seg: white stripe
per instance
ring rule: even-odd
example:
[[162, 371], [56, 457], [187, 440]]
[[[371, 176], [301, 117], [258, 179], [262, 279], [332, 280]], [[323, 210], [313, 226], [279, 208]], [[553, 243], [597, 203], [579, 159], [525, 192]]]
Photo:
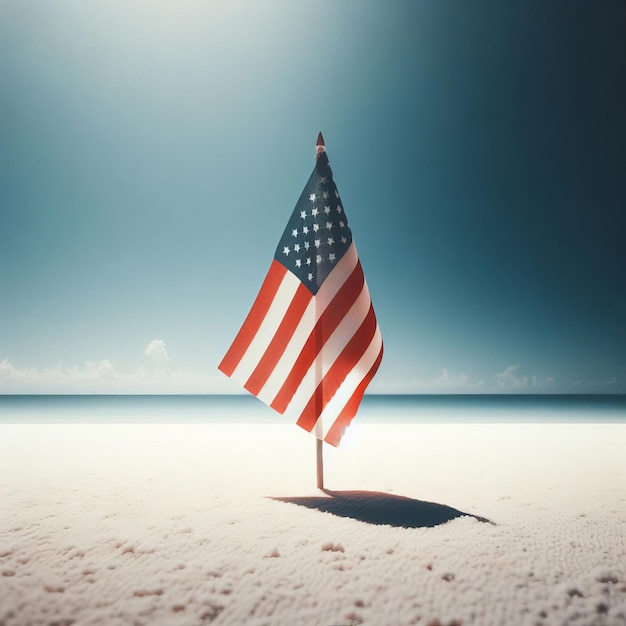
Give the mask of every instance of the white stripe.
[[286, 272], [270, 306], [258, 330], [231, 377], [243, 386], [247, 381], [262, 357], [270, 342], [274, 336], [300, 284], [300, 280], [290, 272]]
[[357, 364], [351, 371], [341, 385], [333, 397], [328, 403], [321, 414], [320, 418], [327, 427], [324, 431], [325, 437], [336, 419], [345, 407], [359, 385], [369, 372], [379, 355], [382, 345], [382, 337], [379, 329], [377, 325], [375, 333], [368, 347]]
[[360, 327], [369, 310], [371, 302], [367, 286], [364, 282], [362, 290], [351, 308], [324, 345], [321, 354], [322, 367], [321, 376], [316, 376], [316, 365], [319, 361], [321, 355], [313, 362], [295, 393], [284, 414], [290, 415], [297, 420], [313, 395], [318, 384], [323, 379], [338, 357]]
[[284, 352], [257, 397], [268, 405], [274, 400], [292, 369], [307, 340], [319, 319], [341, 287], [350, 276], [358, 261], [358, 257], [355, 246], [351, 245], [330, 274], [326, 278], [317, 294], [312, 299], [307, 306]]

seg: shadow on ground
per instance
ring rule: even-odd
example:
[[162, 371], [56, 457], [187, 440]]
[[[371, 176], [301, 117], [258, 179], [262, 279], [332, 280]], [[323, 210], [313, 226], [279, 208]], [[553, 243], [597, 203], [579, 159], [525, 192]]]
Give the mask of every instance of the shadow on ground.
[[273, 497], [272, 500], [294, 504], [371, 524], [410, 528], [435, 527], [462, 516], [471, 517], [481, 522], [494, 523], [485, 518], [463, 512], [449, 506], [381, 492], [359, 491], [332, 491], [324, 489], [325, 496], [301, 497]]

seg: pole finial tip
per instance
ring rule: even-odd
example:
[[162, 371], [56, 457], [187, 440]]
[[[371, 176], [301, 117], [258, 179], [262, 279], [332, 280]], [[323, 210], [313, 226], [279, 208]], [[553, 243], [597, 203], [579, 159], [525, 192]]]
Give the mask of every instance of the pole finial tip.
[[319, 132], [316, 144], [316, 161], [322, 153], [325, 152], [325, 146], [324, 139], [321, 132]]

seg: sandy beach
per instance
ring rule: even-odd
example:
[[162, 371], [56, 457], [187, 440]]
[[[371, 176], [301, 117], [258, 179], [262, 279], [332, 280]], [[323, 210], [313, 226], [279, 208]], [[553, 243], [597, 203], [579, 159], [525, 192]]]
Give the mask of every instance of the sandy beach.
[[0, 424], [0, 626], [179, 626], [234, 625], [267, 626], [534, 625], [626, 625], [626, 424], [505, 424], [379, 425], [354, 423], [339, 449], [326, 448], [326, 493], [315, 489], [314, 439], [292, 424]]

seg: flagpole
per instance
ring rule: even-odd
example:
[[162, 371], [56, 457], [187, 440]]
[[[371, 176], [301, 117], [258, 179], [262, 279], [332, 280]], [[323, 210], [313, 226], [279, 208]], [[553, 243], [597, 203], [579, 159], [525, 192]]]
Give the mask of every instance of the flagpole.
[[[316, 423], [316, 454], [317, 486], [318, 489], [324, 489], [323, 451], [323, 426], [321, 414], [321, 406], [316, 406], [316, 413], [319, 417]], [[321, 353], [323, 340], [323, 336], [321, 330], [321, 318], [319, 318], [320, 322], [317, 329], [317, 342], [320, 347], [320, 353], [316, 359], [315, 402], [321, 404], [322, 398], [317, 395], [317, 388], [322, 379], [322, 366]], [[325, 150], [325, 143], [321, 132], [319, 132], [316, 144], [316, 161]]]
[[321, 434], [316, 432], [316, 449], [317, 471], [317, 488], [323, 490], [324, 488], [323, 456], [323, 440], [324, 439], [320, 438]]

